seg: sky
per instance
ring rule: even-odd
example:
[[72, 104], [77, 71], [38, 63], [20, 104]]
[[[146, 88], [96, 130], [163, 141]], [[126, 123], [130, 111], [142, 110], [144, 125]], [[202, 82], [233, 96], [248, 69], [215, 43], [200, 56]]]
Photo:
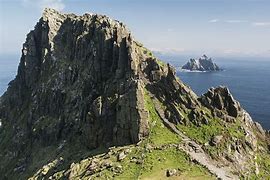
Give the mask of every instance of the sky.
[[177, 54], [194, 55], [207, 54], [211, 56], [255, 56], [270, 57], [270, 0], [94, 0], [9, 0], [0, 0], [0, 54], [20, 54], [23, 42], [25, 41], [26, 35], [34, 26], [41, 16], [42, 12], [45, 7], [52, 7], [62, 12], [79, 14], [81, 15], [88, 12], [107, 15], [123, 22], [128, 26], [137, 40], [141, 42], [151, 50], [166, 54]]

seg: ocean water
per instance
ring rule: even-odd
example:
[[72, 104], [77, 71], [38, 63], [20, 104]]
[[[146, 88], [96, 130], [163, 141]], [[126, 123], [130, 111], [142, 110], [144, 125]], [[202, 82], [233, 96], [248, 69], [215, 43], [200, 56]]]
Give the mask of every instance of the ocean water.
[[14, 79], [17, 72], [17, 68], [19, 63], [20, 57], [20, 55], [0, 55], [0, 96], [6, 91], [8, 84], [12, 79]]
[[[184, 83], [188, 85], [194, 90], [196, 94], [200, 95], [206, 92], [211, 87], [216, 87], [220, 85], [223, 85], [228, 87], [233, 95], [250, 114], [254, 120], [260, 122], [265, 129], [270, 129], [270, 58], [268, 59], [256, 58], [258, 59], [250, 58], [214, 58], [214, 61], [225, 71], [215, 72], [185, 72], [177, 71], [177, 74]], [[15, 77], [20, 57], [19, 55], [2, 55], [0, 58], [0, 95], [2, 95], [6, 89], [10, 81]], [[188, 57], [166, 56], [158, 55], [160, 59], [168, 62], [175, 66], [177, 69], [188, 61]]]
[[179, 70], [181, 66], [187, 62], [188, 58], [184, 57], [160, 56], [161, 59], [170, 63], [177, 68], [177, 74], [181, 80], [192, 88], [197, 95], [200, 95], [206, 92], [211, 87], [216, 87], [220, 85], [227, 86], [235, 99], [239, 101], [242, 107], [249, 112], [254, 121], [258, 122], [266, 129], [270, 129], [270, 59], [264, 58], [214, 58], [214, 62], [216, 62], [225, 71], [215, 72], [184, 72]]

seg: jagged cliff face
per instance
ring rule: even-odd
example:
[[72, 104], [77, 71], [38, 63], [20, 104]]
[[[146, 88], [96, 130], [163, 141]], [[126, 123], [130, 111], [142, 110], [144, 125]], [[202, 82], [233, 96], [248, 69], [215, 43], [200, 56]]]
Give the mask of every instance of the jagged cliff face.
[[[128, 29], [122, 23], [101, 15], [86, 14], [82, 16], [77, 16], [73, 14], [63, 14], [51, 9], [46, 9], [42, 17], [33, 30], [28, 34], [22, 50], [22, 55], [16, 78], [11, 82], [7, 91], [1, 98], [0, 107], [0, 118], [2, 126], [0, 128], [0, 173], [6, 178], [29, 177], [34, 174], [38, 177], [46, 178], [61, 170], [61, 177], [75, 177], [78, 169], [72, 162], [93, 155], [91, 150], [102, 147], [107, 148], [115, 145], [122, 146], [146, 141], [152, 146], [159, 144], [153, 140], [164, 131], [166, 135], [172, 133], [186, 140], [178, 142], [181, 150], [188, 152], [187, 148], [192, 148], [191, 141], [200, 147], [203, 156], [209, 156], [210, 165], [204, 162], [198, 162], [207, 167], [211, 173], [221, 178], [224, 170], [211, 169], [212, 165], [221, 164], [230, 168], [225, 172], [249, 176], [260, 173], [260, 168], [268, 167], [258, 163], [258, 158], [268, 153], [267, 144], [267, 134], [259, 124], [253, 122], [248, 114], [232, 96], [228, 89], [222, 87], [210, 90], [200, 98], [195, 94], [176, 77], [174, 68], [156, 59], [151, 52], [135, 41]], [[62, 166], [57, 167], [59, 161], [52, 166], [45, 166], [42, 171], [35, 172], [49, 162], [60, 157]], [[167, 127], [161, 131], [155, 130], [157, 118]], [[95, 175], [97, 168], [88, 176]], [[192, 159], [198, 157], [190, 154]], [[53, 166], [56, 170], [50, 171]], [[269, 171], [262, 169], [264, 173]], [[185, 143], [190, 144], [182, 147]]]
[[143, 85], [140, 79], [141, 69], [137, 67], [140, 65], [139, 53], [135, 53], [137, 45], [127, 28], [121, 23], [104, 16], [92, 15], [87, 14], [83, 16], [68, 15], [60, 14], [53, 10], [47, 9], [33, 31], [29, 33], [23, 46], [22, 55], [16, 78], [10, 84], [8, 90], [2, 98], [1, 118], [3, 122], [3, 128], [11, 126], [12, 136], [12, 144], [17, 146], [16, 156], [29, 151], [28, 146], [34, 146], [38, 144], [45, 146], [64, 140], [66, 141], [76, 137], [89, 148], [95, 148], [102, 145], [122, 144], [128, 144], [137, 142], [148, 133], [147, 119], [148, 115], [143, 103]]
[[29, 134], [22, 134], [44, 142], [52, 142], [69, 136], [73, 133], [79, 133], [84, 136], [85, 144], [91, 148], [96, 147], [107, 142], [112, 142], [116, 144], [134, 143], [147, 134], [147, 113], [139, 98], [143, 98], [141, 88], [139, 62], [135, 49], [136, 45], [130, 33], [123, 24], [112, 20], [104, 16], [86, 15], [80, 17], [73, 15], [63, 15], [48, 9], [44, 13], [34, 30], [29, 33], [23, 47], [21, 60], [16, 79], [11, 83], [7, 93], [3, 96], [4, 111], [13, 113], [4, 113], [3, 118], [13, 120], [15, 124], [21, 119], [27, 122], [25, 129]]

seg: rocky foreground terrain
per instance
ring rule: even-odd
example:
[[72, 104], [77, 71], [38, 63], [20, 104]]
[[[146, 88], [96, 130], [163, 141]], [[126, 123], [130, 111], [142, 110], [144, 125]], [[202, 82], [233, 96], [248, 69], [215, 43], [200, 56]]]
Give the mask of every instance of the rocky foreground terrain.
[[219, 71], [222, 69], [213, 62], [212, 58], [209, 58], [205, 55], [204, 54], [201, 58], [197, 59], [190, 59], [186, 64], [182, 66], [182, 69], [192, 71]]
[[249, 115], [233, 97], [226, 87], [211, 88], [203, 96], [199, 97], [175, 75], [175, 68], [159, 60], [147, 49], [141, 44], [137, 42], [124, 24], [106, 16], [93, 14], [86, 14], [79, 16], [72, 14], [62, 14], [52, 9], [45, 9], [43, 15], [33, 30], [27, 36], [26, 41], [23, 45], [22, 54], [16, 78], [10, 82], [8, 89], [1, 98], [0, 105], [0, 179], [141, 179], [240, 179], [266, 179], [270, 177], [270, 147], [269, 134], [257, 123], [253, 121]]

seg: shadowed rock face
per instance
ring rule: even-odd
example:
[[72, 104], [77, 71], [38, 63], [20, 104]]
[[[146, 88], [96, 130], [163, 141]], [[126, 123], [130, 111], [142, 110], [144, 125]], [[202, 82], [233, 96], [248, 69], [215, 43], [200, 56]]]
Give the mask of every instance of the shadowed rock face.
[[[150, 52], [140, 44], [136, 42], [124, 24], [102, 15], [94, 15], [86, 14], [82, 16], [77, 16], [73, 14], [62, 14], [52, 9], [45, 9], [42, 17], [31, 32], [27, 36], [26, 41], [23, 45], [22, 54], [16, 78], [10, 83], [7, 92], [1, 97], [0, 112], [1, 126], [0, 136], [5, 138], [1, 147], [1, 155], [11, 154], [4, 158], [14, 160], [5, 164], [1, 164], [0, 171], [8, 173], [7, 168], [12, 167], [16, 173], [24, 172], [27, 165], [33, 161], [33, 152], [39, 148], [52, 146], [63, 142], [93, 149], [101, 146], [124, 145], [138, 142], [149, 133], [148, 112], [145, 107], [144, 94], [146, 86], [154, 92], [158, 92], [158, 88], [165, 92], [169, 92], [165, 83], [178, 91], [168, 93], [169, 98], [173, 100], [175, 95], [182, 93], [186, 93], [185, 86], [179, 84], [175, 77], [175, 71], [171, 66], [164, 64], [160, 66]], [[20, 162], [14, 162], [19, 158]]]
[[221, 69], [213, 62], [211, 58], [209, 58], [205, 55], [204, 54], [201, 58], [197, 59], [190, 59], [190, 61], [186, 63], [186, 64], [182, 66], [182, 69], [193, 71], [220, 71]]
[[135, 143], [148, 134], [148, 113], [145, 109], [143, 98], [143, 84], [140, 78], [141, 71], [138, 67], [143, 59], [138, 58], [139, 54], [135, 52], [137, 45], [127, 28], [122, 23], [112, 20], [106, 16], [86, 14], [82, 16], [76, 16], [72, 14], [61, 14], [51, 9], [46, 9], [40, 21], [36, 24], [35, 29], [28, 34], [26, 41], [23, 45], [23, 49], [17, 76], [9, 85], [7, 92], [1, 98], [0, 118], [3, 123], [4, 128], [10, 131], [9, 143], [11, 149], [6, 148], [2, 153], [14, 151], [14, 158], [25, 153], [30, 155], [29, 146], [47, 146], [65, 140], [72, 142], [75, 137], [83, 144], [91, 149], [101, 146], [120, 145]]
[[[246, 155], [247, 150], [257, 151], [257, 140], [266, 140], [268, 135], [259, 124], [253, 122], [250, 116], [241, 108], [239, 103], [235, 101], [227, 88], [223, 87], [211, 89], [200, 98], [188, 87], [176, 77], [174, 68], [157, 60], [152, 53], [135, 40], [125, 25], [102, 15], [86, 14], [82, 16], [77, 16], [73, 14], [63, 14], [51, 9], [45, 9], [43, 15], [32, 31], [27, 36], [26, 41], [23, 45], [22, 54], [16, 78], [10, 82], [8, 90], [0, 99], [0, 174], [7, 178], [28, 177], [45, 164], [58, 158], [63, 161], [67, 169], [74, 160], [74, 155], [80, 159], [84, 157], [83, 153], [102, 147], [120, 146], [134, 144], [147, 138], [151, 132], [150, 111], [146, 105], [145, 94], [150, 94], [155, 103], [153, 108], [161, 118], [167, 122], [174, 129], [182, 130], [179, 125], [197, 128], [209, 125], [218, 118], [225, 120], [220, 123], [223, 129], [238, 121], [244, 127], [240, 130], [246, 133], [244, 140], [228, 137], [228, 133], [223, 135], [217, 134], [209, 139], [216, 146], [220, 145], [227, 146], [230, 151], [237, 151], [235, 165], [237, 171], [242, 163], [251, 160], [254, 154]], [[228, 164], [227, 155], [220, 152], [223, 164]]]
[[[74, 133], [83, 134], [86, 145], [92, 148], [107, 142], [112, 142], [116, 144], [134, 143], [147, 133], [147, 114], [144, 110], [144, 104], [139, 102], [142, 95], [142, 89], [138, 76], [138, 60], [134, 56], [133, 39], [125, 26], [104, 16], [90, 15], [78, 16], [60, 14], [53, 10], [47, 9], [33, 31], [29, 33], [23, 47], [22, 54], [17, 77], [11, 82], [8, 90], [3, 97], [4, 111], [13, 113], [6, 114], [1, 118], [5, 119], [16, 120], [15, 125], [20, 119], [28, 121], [24, 135], [38, 139], [42, 142], [52, 142]], [[51, 127], [47, 128], [39, 125], [48, 120]]]

